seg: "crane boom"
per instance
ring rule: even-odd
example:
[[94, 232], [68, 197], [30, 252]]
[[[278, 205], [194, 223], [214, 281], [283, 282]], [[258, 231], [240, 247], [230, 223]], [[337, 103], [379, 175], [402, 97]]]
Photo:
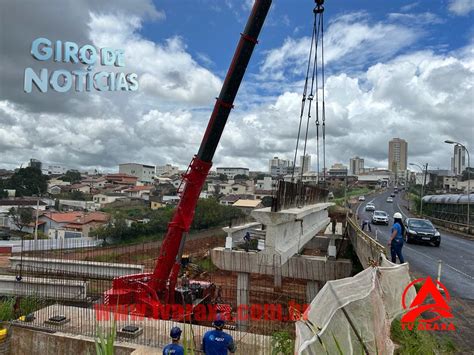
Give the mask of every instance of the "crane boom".
[[180, 200], [170, 223], [156, 262], [154, 272], [146, 274], [129, 275], [114, 279], [113, 288], [105, 293], [106, 300], [112, 304], [117, 303], [144, 304], [151, 308], [161, 303], [173, 302], [174, 288], [179, 268], [179, 253], [184, 241], [183, 234], [189, 231], [194, 215], [195, 208], [201, 191], [212, 164], [212, 160], [225, 126], [234, 101], [262, 27], [273, 0], [256, 0], [244, 30], [239, 41], [218, 98], [217, 98], [198, 152], [191, 161], [187, 171], [183, 176], [182, 183], [183, 188], [180, 194]]

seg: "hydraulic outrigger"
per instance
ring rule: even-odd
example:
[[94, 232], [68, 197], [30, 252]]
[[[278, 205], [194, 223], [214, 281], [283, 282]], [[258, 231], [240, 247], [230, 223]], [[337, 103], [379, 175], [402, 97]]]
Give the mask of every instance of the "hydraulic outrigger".
[[175, 304], [193, 305], [216, 302], [216, 286], [208, 282], [198, 281], [191, 281], [188, 287], [175, 288], [181, 264], [181, 256], [186, 234], [189, 230], [194, 217], [195, 208], [201, 191], [212, 164], [212, 160], [234, 102], [237, 93], [265, 19], [271, 5], [272, 0], [256, 0], [243, 33], [239, 41], [220, 93], [217, 99], [198, 152], [191, 161], [187, 171], [183, 176], [179, 191], [180, 201], [173, 216], [162, 244], [153, 273], [136, 274], [115, 278], [111, 289], [104, 294], [104, 302], [110, 306], [121, 305], [128, 305], [131, 311], [146, 316], [160, 316], [159, 308], [164, 305]]

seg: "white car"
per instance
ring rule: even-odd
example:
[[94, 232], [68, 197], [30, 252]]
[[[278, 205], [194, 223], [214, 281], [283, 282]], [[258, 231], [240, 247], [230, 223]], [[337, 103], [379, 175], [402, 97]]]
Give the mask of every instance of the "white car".
[[372, 217], [372, 224], [383, 224], [388, 225], [389, 223], [389, 217], [387, 212], [383, 211], [374, 211], [374, 213]]
[[365, 210], [368, 211], [375, 211], [375, 209], [376, 209], [374, 204], [371, 202], [370, 202], [365, 206]]
[[365, 196], [359, 196], [358, 200], [361, 201], [365, 201]]
[[393, 203], [393, 198], [389, 196], [388, 198], [387, 196], [386, 202], [391, 203]]

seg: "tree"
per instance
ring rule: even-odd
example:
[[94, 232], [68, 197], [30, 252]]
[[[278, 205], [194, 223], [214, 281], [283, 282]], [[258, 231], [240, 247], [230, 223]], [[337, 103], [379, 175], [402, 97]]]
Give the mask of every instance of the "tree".
[[33, 222], [33, 209], [31, 208], [23, 208], [19, 207], [15, 209], [13, 206], [6, 215], [11, 218], [13, 222], [20, 232], [21, 232], [23, 228]]
[[11, 176], [11, 178], [6, 181], [5, 186], [6, 188], [15, 189], [16, 191], [16, 196], [31, 196], [37, 194], [44, 194], [47, 190], [47, 185], [48, 177], [45, 175], [43, 175], [40, 169], [33, 167], [29, 167], [25, 168], [21, 168]]
[[228, 180], [227, 175], [225, 174], [219, 174], [219, 180], [223, 181], [223, 182]]
[[76, 183], [81, 181], [81, 175], [79, 171], [75, 170], [68, 170], [60, 179], [64, 181], [70, 182], [72, 184]]

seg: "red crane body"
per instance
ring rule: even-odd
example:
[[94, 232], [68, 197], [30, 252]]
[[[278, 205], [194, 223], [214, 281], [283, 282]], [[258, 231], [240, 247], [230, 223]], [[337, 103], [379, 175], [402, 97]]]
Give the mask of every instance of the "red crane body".
[[[115, 278], [111, 289], [106, 292], [104, 296], [105, 303], [111, 305], [130, 305], [131, 311], [139, 314], [161, 318], [157, 310], [163, 305], [178, 303], [197, 303], [180, 289], [180, 299], [176, 300], [175, 288], [180, 267], [181, 254], [184, 243], [184, 234], [188, 232], [194, 217], [194, 212], [201, 191], [212, 165], [212, 159], [226, 123], [235, 98], [261, 29], [271, 4], [272, 0], [256, 0], [243, 33], [242, 33], [220, 93], [217, 99], [197, 155], [195, 155], [182, 179], [179, 203], [173, 216], [162, 244], [153, 273], [136, 274]], [[207, 282], [198, 281], [191, 284], [194, 297], [205, 302], [210, 302], [214, 297], [215, 286]]]

